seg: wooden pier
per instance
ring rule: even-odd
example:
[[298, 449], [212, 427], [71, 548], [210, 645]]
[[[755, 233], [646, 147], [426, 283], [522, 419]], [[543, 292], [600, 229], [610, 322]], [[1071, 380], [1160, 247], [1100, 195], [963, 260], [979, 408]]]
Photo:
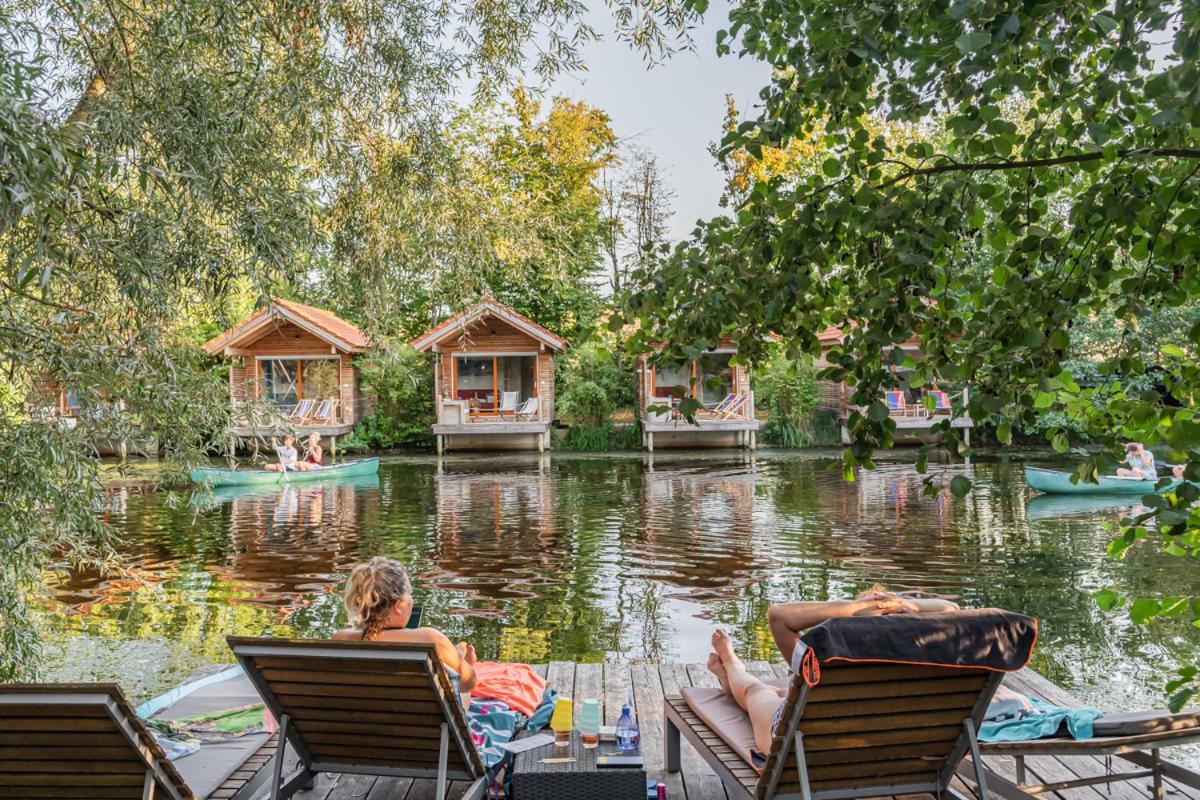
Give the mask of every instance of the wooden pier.
[[[649, 778], [667, 784], [669, 800], [727, 800], [721, 781], [685, 741], [683, 745], [681, 772], [673, 775], [665, 773], [663, 748], [664, 726], [662, 712], [664, 695], [676, 694], [685, 686], [716, 686], [715, 680], [703, 664], [583, 664], [555, 662], [537, 668], [560, 693], [577, 700], [593, 696], [601, 701], [606, 725], [615, 724], [627, 696], [632, 696], [642, 736], [642, 750]], [[296, 794], [297, 800], [435, 800], [433, 781], [350, 775], [319, 774], [313, 789]], [[1026, 761], [1030, 779], [1047, 783], [1102, 775], [1109, 771], [1103, 757], [1075, 756], [1067, 758], [1033, 756]], [[1144, 800], [1150, 797], [1149, 778], [1104, 786], [1090, 786], [1066, 790], [1046, 795], [1061, 800]], [[1058, 705], [1080, 704], [1073, 697], [1041, 676], [1027, 670], [1007, 677], [1005, 683], [1018, 692]], [[1181, 800], [1200, 800], [1200, 791], [1167, 780], [1167, 796]], [[765, 678], [787, 675], [786, 666], [748, 661], [750, 671]], [[987, 764], [1001, 775], [1013, 780], [1016, 771], [1011, 759], [988, 757]], [[238, 791], [231, 785], [212, 797], [265, 798], [265, 787], [255, 792]], [[242, 780], [268, 763], [264, 754], [241, 773]], [[953, 787], [965, 796], [975, 797], [973, 786], [960, 780]], [[458, 798], [466, 788], [465, 784], [451, 787], [450, 798]], [[1114, 758], [1113, 770], [1122, 770], [1130, 765]]]

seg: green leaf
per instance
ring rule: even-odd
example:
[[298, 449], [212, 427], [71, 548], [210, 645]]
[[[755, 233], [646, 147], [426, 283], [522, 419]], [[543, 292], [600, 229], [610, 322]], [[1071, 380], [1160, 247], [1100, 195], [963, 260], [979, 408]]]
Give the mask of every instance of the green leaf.
[[950, 481], [950, 489], [953, 495], [960, 498], [964, 497], [971, 491], [972, 483], [970, 479], [963, 475], [957, 475]]
[[1139, 598], [1133, 602], [1130, 608], [1130, 618], [1136, 624], [1145, 624], [1153, 619], [1159, 614], [1161, 607], [1160, 602], [1152, 598]]
[[1110, 589], [1105, 588], [1098, 591], [1094, 594], [1095, 600], [1100, 609], [1107, 612], [1113, 610], [1123, 603], [1121, 595]]
[[955, 45], [959, 50], [964, 55], [979, 51], [991, 43], [992, 37], [988, 32], [977, 31], [960, 35], [955, 41]]
[[835, 158], [827, 158], [822, 165], [822, 171], [827, 177], [834, 178], [841, 174], [841, 164], [839, 160]]
[[1114, 31], [1119, 25], [1118, 21], [1104, 14], [1098, 14], [1092, 18], [1104, 34], [1108, 34]]
[[888, 419], [889, 413], [887, 406], [883, 403], [879, 401], [874, 401], [868, 408], [868, 417], [872, 422], [881, 423]]
[[1034, 394], [1034, 407], [1039, 410], [1048, 408], [1054, 404], [1057, 398], [1056, 393], [1052, 392], [1039, 391]]

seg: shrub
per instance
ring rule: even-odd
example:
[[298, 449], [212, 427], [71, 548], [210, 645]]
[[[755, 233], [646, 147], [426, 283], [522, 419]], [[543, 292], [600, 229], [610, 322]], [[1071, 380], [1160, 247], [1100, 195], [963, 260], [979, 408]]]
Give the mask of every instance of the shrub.
[[607, 423], [611, 409], [610, 397], [599, 384], [589, 380], [566, 385], [560, 397], [560, 410], [566, 415], [570, 416], [572, 421], [583, 427], [597, 428]]
[[776, 354], [754, 378], [757, 408], [769, 410], [770, 417], [763, 428], [762, 435], [764, 442], [785, 447], [804, 447], [823, 442], [824, 435], [819, 437], [814, 427], [813, 413], [818, 402], [814, 369], [810, 361], [797, 362], [789, 360], [782, 354]]
[[429, 446], [430, 440], [429, 428], [434, 419], [433, 392], [433, 373], [429, 358], [405, 343], [386, 342], [380, 351], [358, 361], [363, 389], [376, 394], [376, 412], [361, 419], [349, 436], [338, 445], [349, 451], [385, 449], [402, 446]]
[[[607, 401], [607, 409], [605, 416], [614, 409], [631, 407], [633, 403], [634, 376], [631, 369], [620, 363], [608, 349], [594, 342], [587, 342], [574, 348], [556, 360], [557, 384], [560, 388], [559, 401], [559, 411], [562, 415], [574, 418], [585, 411], [575, 407], [575, 387], [589, 382], [600, 388]], [[589, 399], [580, 397], [581, 402]]]

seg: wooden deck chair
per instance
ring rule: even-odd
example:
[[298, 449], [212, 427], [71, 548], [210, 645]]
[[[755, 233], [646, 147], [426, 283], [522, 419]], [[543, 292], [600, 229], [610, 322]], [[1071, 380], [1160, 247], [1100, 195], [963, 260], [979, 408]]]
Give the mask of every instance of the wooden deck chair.
[[337, 403], [337, 401], [332, 399], [323, 399], [320, 403], [316, 410], [308, 417], [303, 420], [304, 423], [312, 425], [329, 424], [333, 418]]
[[501, 393], [501, 402], [497, 410], [500, 417], [503, 418], [506, 414], [515, 415], [518, 407], [519, 399], [519, 392], [513, 391], [506, 391]]
[[720, 415], [721, 419], [739, 418], [743, 416], [748, 402], [748, 396], [745, 394], [738, 394], [722, 411]]
[[521, 421], [536, 421], [540, 410], [540, 401], [538, 397], [534, 396], [525, 401], [516, 411], [514, 416]]
[[486, 787], [483, 766], [472, 741], [459, 696], [455, 693], [432, 645], [419, 645], [230, 637], [227, 642], [280, 724], [280, 742], [287, 742], [300, 758], [300, 767], [291, 775], [283, 775], [283, 759], [277, 756], [270, 781], [270, 800], [288, 798], [322, 772], [436, 779], [436, 800], [443, 800], [450, 779], [472, 782], [463, 800], [481, 799]]
[[0, 684], [0, 797], [65, 799], [100, 798], [107, 800], [195, 800], [194, 794], [154, 740], [116, 684]]
[[289, 421], [298, 423], [302, 422], [312, 415], [316, 401], [312, 399], [298, 401], [289, 417]]
[[[667, 771], [679, 771], [681, 734], [722, 779], [731, 800], [845, 800], [849, 798], [931, 793], [936, 797], [955, 794], [950, 785], [965, 754], [972, 753], [980, 800], [988, 800], [988, 785], [978, 755], [976, 734], [990, 700], [1005, 673], [989, 667], [952, 666], [869, 659], [863, 661], [815, 658], [816, 668], [805, 663], [788, 684], [781, 719], [765, 761], [756, 763], [751, 754], [754, 743], [753, 732], [743, 711], [739, 720], [731, 717], [728, 706], [738, 707], [717, 689], [686, 688], [683, 695], [665, 697]], [[886, 627], [895, 616], [835, 619], [823, 624], [841, 636], [873, 646], [894, 636]], [[948, 635], [939, 646], [949, 653], [952, 642]], [[874, 636], [862, 623], [876, 623]], [[931, 614], [912, 617], [949, 617]]]

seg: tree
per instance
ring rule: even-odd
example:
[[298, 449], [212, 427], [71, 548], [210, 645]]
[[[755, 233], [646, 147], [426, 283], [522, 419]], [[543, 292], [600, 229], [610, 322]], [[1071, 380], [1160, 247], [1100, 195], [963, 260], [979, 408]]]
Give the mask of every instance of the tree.
[[[198, 367], [190, 331], [179, 330], [183, 311], [222, 310], [231, 286], [261, 298], [281, 287], [304, 287], [329, 254], [322, 211], [366, 159], [380, 131], [420, 142], [440, 128], [439, 102], [468, 75], [482, 97], [495, 96], [524, 62], [524, 51], [535, 39], [541, 48], [534, 67], [542, 77], [578, 63], [575, 47], [591, 34], [576, 3], [523, 6], [464, 3], [232, 0], [120, 3], [85, 0], [0, 0], [0, 245], [0, 359], [8, 404], [0, 418], [0, 437], [9, 463], [0, 496], [0, 680], [35, 667], [37, 639], [28, 605], [47, 568], [66, 560], [98, 561], [108, 555], [107, 528], [94, 514], [101, 488], [87, 430], [131, 434], [152, 429], [178, 469], [221, 440], [228, 422], [224, 390], [217, 375]], [[674, 26], [694, 15], [674, 2], [646, 7], [618, 1], [618, 29], [651, 52], [662, 52], [687, 34]], [[71, 386], [96, 410], [87, 425], [68, 432], [46, 415], [31, 416], [20, 400], [46, 379]], [[414, 149], [409, 168], [424, 172], [435, 149]]]
[[[894, 430], [881, 393], [896, 381], [890, 366], [906, 359], [892, 344], [918, 338], [925, 358], [909, 365], [918, 379], [970, 382], [973, 418], [997, 417], [1000, 441], [1056, 402], [1105, 449], [1083, 461], [1076, 474], [1085, 481], [1114, 466], [1122, 438], [1158, 443], [1161, 456], [1188, 463], [1187, 476], [1200, 479], [1200, 422], [1195, 417], [1200, 368], [1179, 342], [1148, 352], [1129, 334], [1099, 364], [1112, 375], [1143, 375], [1153, 366], [1161, 374], [1162, 392], [1115, 391], [1101, 404], [1062, 365], [1085, 321], [1109, 311], [1126, 324], [1191, 305], [1200, 297], [1197, 131], [1200, 127], [1200, 5], [1191, 0], [1173, 5], [1094, 1], [1022, 4], [922, 1], [904, 4], [834, 4], [804, 0], [794, 3], [737, 5], [717, 46], [774, 64], [772, 83], [762, 91], [763, 112], [726, 135], [721, 152], [744, 150], [753, 157], [818, 135], [823, 151], [818, 169], [790, 178], [756, 175], [730, 218], [712, 219], [696, 236], [638, 275], [628, 308], [643, 320], [642, 333], [701, 350], [732, 329], [744, 356], [762, 359], [766, 332], [778, 333], [793, 352], [817, 353], [816, 334], [831, 324], [846, 332], [845, 344], [830, 353], [826, 378], [848, 381], [865, 413], [852, 415], [846, 465], [870, 464], [874, 448], [891, 446]], [[1192, 505], [1200, 491], [1185, 486], [1173, 494], [1152, 499], [1163, 549], [1178, 556], [1200, 556], [1200, 512]], [[873, 118], [914, 125], [934, 118], [945, 132], [932, 141], [911, 141], [899, 154], [869, 127]], [[1158, 609], [1192, 613], [1188, 603], [1149, 598], [1135, 604], [1137, 621], [1150, 619]], [[1122, 533], [1116, 552], [1149, 535], [1138, 519]], [[937, 426], [957, 453], [969, 453], [946, 421]], [[1046, 432], [1057, 450], [1069, 447], [1063, 429]], [[987, 256], [981, 281], [966, 251]], [[1192, 326], [1187, 339], [1200, 343], [1200, 326]]]
[[632, 268], [646, 266], [651, 248], [663, 241], [671, 214], [671, 203], [675, 194], [661, 173], [655, 154], [641, 148], [629, 147], [622, 163], [612, 165], [604, 170], [600, 177], [602, 241], [609, 268], [608, 284], [613, 296], [619, 296], [625, 288]]

